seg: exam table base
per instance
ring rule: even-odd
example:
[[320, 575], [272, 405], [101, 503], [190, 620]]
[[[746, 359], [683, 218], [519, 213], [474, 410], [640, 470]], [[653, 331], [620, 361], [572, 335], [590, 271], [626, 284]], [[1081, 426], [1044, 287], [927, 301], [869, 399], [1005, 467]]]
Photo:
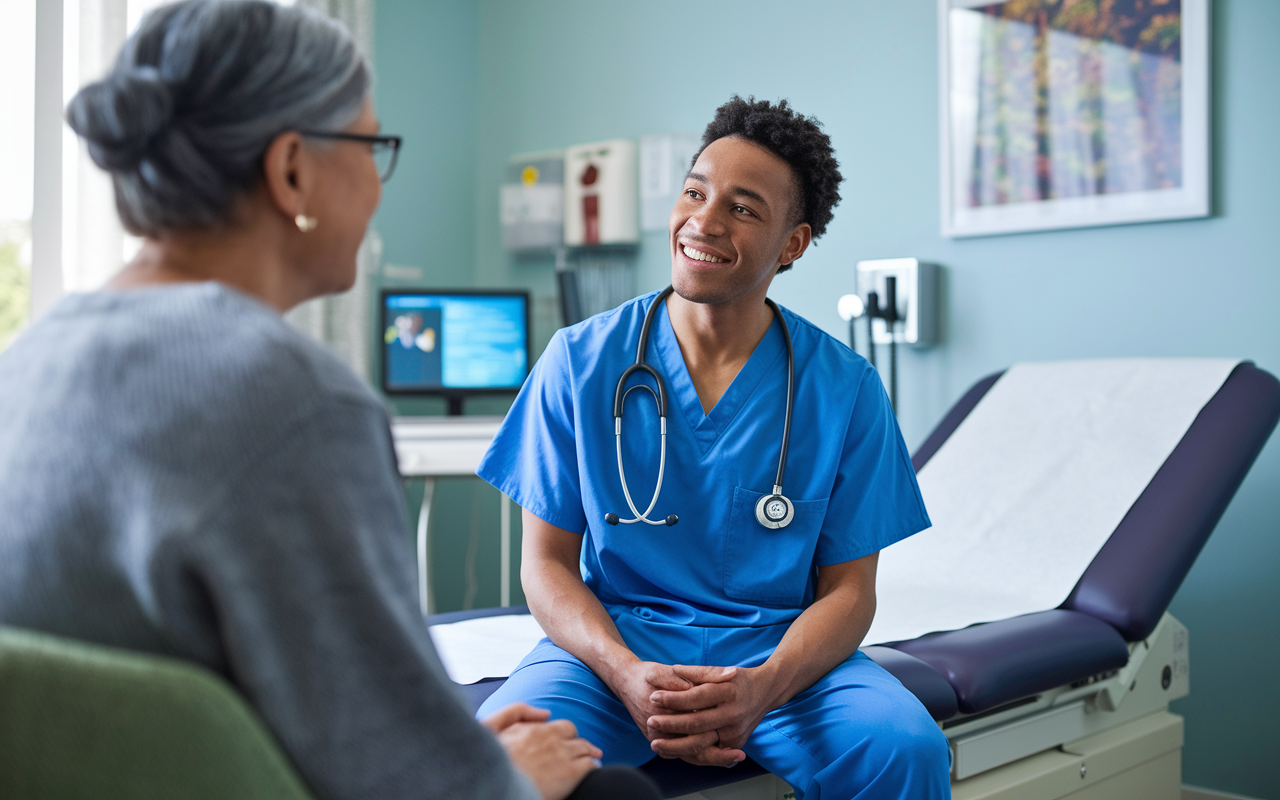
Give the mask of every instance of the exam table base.
[[1081, 739], [961, 781], [952, 781], [953, 800], [1102, 800], [1127, 800], [1134, 798], [1157, 800], [1178, 800], [1181, 796], [1181, 753], [1183, 741], [1183, 722], [1181, 717], [1165, 712], [1158, 712], [1107, 731]]

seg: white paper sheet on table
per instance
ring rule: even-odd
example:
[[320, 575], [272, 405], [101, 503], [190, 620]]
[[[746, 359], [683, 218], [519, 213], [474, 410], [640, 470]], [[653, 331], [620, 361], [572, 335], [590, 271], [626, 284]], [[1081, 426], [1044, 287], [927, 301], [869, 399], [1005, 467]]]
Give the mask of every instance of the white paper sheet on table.
[[[864, 643], [889, 642], [1055, 608], [1065, 600], [1082, 574], [1193, 422], [1239, 361], [1224, 359], [1135, 359], [1017, 364], [1008, 370], [923, 468], [918, 479], [934, 527], [885, 549], [879, 558], [876, 617]], [[508, 675], [544, 634], [530, 615], [479, 618], [432, 628], [432, 635], [450, 676], [459, 684]]]
[[530, 614], [486, 617], [432, 626], [430, 632], [438, 653], [449, 677], [457, 683], [466, 684], [475, 683], [485, 678], [499, 678], [508, 676], [522, 660], [545, 635], [538, 623]]
[[1060, 605], [1208, 401], [1213, 397], [1239, 361], [1228, 359], [1119, 359], [1018, 364], [1008, 370], [922, 469], [918, 481], [934, 527], [881, 551], [877, 581], [877, 615], [865, 641], [869, 644], [909, 639], [934, 631], [950, 630], [1054, 608]]

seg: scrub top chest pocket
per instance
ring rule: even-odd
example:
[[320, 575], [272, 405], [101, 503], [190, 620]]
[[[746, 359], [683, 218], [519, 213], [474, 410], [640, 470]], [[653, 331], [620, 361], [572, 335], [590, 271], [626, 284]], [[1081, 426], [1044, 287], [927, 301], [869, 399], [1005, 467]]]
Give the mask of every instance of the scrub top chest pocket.
[[794, 517], [790, 524], [781, 529], [769, 529], [760, 524], [756, 516], [756, 505], [764, 494], [737, 486], [734, 491], [729, 526], [724, 538], [724, 590], [727, 598], [787, 607], [801, 607], [814, 563], [814, 556], [828, 500], [793, 501]]

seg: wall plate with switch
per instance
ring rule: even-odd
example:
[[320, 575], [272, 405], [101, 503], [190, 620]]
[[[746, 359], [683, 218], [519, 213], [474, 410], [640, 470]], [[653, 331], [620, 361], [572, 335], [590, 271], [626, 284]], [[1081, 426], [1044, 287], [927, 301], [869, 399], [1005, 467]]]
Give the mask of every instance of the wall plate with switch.
[[[915, 258], [860, 260], [856, 265], [857, 294], [864, 299], [873, 291], [882, 299], [886, 297], [886, 279], [891, 276], [896, 277], [896, 293], [899, 319], [894, 336], [897, 342], [924, 348], [939, 342], [939, 305], [938, 300], [939, 266], [923, 262]], [[876, 344], [889, 344], [890, 336], [883, 319], [874, 319], [872, 323], [873, 339]]]

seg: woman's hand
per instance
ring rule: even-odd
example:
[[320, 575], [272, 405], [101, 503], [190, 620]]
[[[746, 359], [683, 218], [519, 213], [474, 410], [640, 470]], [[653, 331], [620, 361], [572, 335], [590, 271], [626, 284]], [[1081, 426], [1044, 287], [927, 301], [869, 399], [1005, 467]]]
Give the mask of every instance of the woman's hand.
[[551, 712], [521, 703], [517, 703], [505, 707], [481, 722], [495, 734], [516, 768], [533, 782], [545, 800], [562, 800], [570, 794], [588, 773], [600, 766], [601, 751], [589, 742], [577, 736], [576, 726], [566, 720], [547, 721]]

